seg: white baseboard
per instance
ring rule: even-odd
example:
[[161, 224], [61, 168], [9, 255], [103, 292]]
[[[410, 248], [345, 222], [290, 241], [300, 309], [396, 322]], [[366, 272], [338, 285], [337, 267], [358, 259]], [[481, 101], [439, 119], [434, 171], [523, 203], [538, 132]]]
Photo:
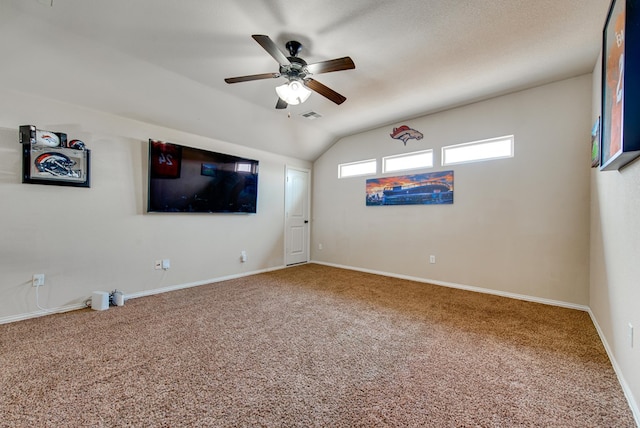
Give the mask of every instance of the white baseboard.
[[640, 410], [633, 394], [626, 381], [618, 364], [611, 348], [591, 309], [589, 307], [588, 312], [601, 340], [621, 386], [629, 405], [635, 420], [637, 426], [640, 427]]
[[286, 268], [286, 266], [277, 266], [258, 270], [209, 279], [188, 283], [169, 286], [166, 287], [148, 290], [127, 294], [125, 294], [125, 301], [131, 299], [148, 296], [159, 294], [172, 291], [204, 285], [253, 275], [278, 270]]
[[[190, 283], [180, 284], [160, 288], [125, 294], [125, 300], [158, 294], [176, 290], [198, 286], [257, 274], [286, 268], [286, 266], [275, 267], [252, 271], [194, 282]], [[0, 318], [0, 324], [5, 324], [48, 315], [87, 308], [84, 302], [60, 307], [9, 316]]]
[[572, 303], [513, 293], [473, 286], [422, 278], [362, 268], [317, 261], [312, 261], [309, 263], [314, 263], [329, 266], [368, 273], [418, 282], [425, 283], [476, 292], [494, 295], [549, 305], [584, 311], [589, 311], [588, 306], [580, 305]]
[[84, 303], [79, 303], [77, 304], [67, 305], [51, 309], [43, 310], [10, 316], [0, 318], [0, 324], [10, 323], [43, 316], [48, 315], [67, 312], [82, 309], [87, 307]]

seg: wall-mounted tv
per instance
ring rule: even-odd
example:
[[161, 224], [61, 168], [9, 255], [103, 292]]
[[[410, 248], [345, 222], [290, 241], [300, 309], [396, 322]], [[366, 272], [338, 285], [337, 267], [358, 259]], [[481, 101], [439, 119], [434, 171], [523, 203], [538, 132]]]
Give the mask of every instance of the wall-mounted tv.
[[241, 213], [257, 213], [258, 171], [259, 161], [190, 147], [167, 142], [149, 139], [149, 171], [148, 212]]

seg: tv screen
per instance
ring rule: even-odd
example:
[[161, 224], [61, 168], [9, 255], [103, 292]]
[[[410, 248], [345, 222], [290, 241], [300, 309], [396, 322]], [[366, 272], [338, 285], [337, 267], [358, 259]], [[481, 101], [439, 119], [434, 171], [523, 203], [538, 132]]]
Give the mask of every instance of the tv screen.
[[258, 182], [258, 161], [235, 156], [198, 149], [167, 142], [149, 139], [149, 175], [148, 212], [190, 212], [213, 213], [256, 213]]

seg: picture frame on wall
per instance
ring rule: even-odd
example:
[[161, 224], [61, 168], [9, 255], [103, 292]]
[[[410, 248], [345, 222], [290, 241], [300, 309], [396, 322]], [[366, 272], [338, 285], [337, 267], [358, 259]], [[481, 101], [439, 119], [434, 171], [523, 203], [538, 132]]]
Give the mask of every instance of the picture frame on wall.
[[32, 144], [23, 144], [23, 183], [67, 186], [84, 187], [90, 187], [90, 150], [86, 149], [77, 149], [58, 147], [49, 147]]
[[592, 127], [591, 136], [591, 167], [598, 167], [600, 162], [600, 152], [599, 154], [600, 146], [600, 137], [601, 119], [599, 116]]
[[454, 170], [443, 171], [399, 176], [374, 178], [366, 180], [366, 206], [405, 205], [445, 205], [454, 203]]
[[638, 29], [640, 0], [612, 0], [603, 31], [602, 86], [601, 109], [602, 121], [599, 160], [601, 170], [618, 170], [640, 155], [640, 124], [636, 119], [640, 111], [640, 84], [639, 80], [640, 66], [640, 29]]

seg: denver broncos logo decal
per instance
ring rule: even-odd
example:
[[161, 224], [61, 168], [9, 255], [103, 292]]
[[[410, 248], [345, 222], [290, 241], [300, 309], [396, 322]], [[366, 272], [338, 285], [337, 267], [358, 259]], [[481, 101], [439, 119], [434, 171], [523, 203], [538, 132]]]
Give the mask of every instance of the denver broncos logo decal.
[[403, 141], [405, 147], [407, 142], [410, 139], [414, 139], [419, 140], [423, 138], [423, 134], [420, 132], [405, 125], [393, 129], [393, 131], [390, 135], [393, 139], [397, 139]]

